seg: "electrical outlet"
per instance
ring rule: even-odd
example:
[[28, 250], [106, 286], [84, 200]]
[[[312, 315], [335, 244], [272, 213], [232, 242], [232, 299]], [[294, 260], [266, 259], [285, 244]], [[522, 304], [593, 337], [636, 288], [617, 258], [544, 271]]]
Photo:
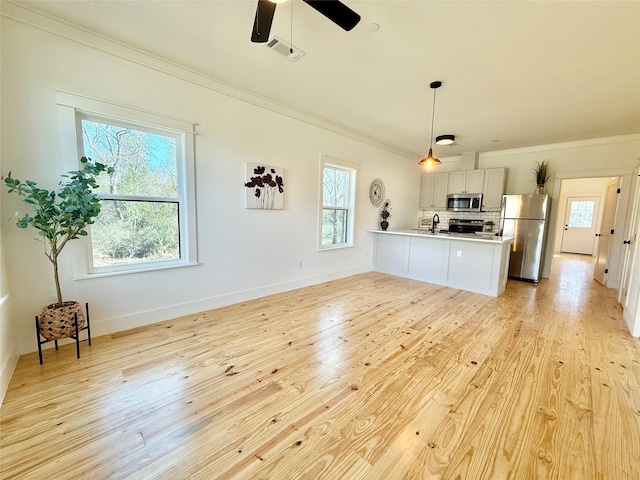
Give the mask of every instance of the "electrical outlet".
[[298, 269], [302, 269], [302, 261], [300, 260], [297, 265], [298, 265]]
[[49, 301], [50, 303], [54, 303], [57, 302], [57, 295], [49, 295]]
[[367, 257], [368, 257], [368, 250], [365, 250], [364, 252], [364, 256]]

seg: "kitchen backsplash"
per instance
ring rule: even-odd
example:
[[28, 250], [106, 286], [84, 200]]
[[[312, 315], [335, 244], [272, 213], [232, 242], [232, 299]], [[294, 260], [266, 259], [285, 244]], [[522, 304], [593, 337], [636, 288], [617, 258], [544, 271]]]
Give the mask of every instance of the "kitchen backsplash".
[[420, 221], [423, 217], [428, 222], [427, 227], [428, 229], [431, 225], [431, 220], [434, 214], [438, 214], [440, 221], [437, 228], [440, 229], [448, 229], [449, 223], [449, 219], [453, 218], [460, 219], [479, 219], [485, 222], [491, 220], [494, 222], [493, 231], [497, 231], [499, 227], [500, 216], [500, 212], [455, 212], [443, 210], [421, 210], [418, 219], [417, 217], [415, 228], [425, 228], [424, 223]]

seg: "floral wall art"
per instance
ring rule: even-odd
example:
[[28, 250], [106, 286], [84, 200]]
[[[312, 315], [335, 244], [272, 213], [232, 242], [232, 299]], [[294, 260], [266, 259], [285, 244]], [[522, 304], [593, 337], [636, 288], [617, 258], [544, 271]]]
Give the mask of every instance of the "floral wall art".
[[282, 210], [284, 207], [284, 169], [277, 167], [268, 166], [259, 164], [246, 163], [246, 173], [247, 181], [245, 182], [246, 192], [246, 208], [259, 209]]

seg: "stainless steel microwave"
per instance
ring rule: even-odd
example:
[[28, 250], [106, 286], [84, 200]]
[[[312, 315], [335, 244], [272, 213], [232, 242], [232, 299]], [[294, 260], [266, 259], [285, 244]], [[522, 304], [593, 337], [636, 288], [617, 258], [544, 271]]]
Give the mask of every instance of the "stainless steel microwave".
[[465, 193], [463, 194], [451, 194], [447, 195], [447, 210], [459, 212], [478, 212], [482, 211], [482, 201], [483, 193], [477, 193], [471, 194]]

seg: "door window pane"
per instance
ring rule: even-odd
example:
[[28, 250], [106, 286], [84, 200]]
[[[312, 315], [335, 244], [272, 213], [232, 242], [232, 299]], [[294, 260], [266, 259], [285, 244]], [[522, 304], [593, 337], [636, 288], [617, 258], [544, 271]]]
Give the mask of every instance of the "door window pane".
[[592, 226], [595, 201], [572, 201], [569, 222], [567, 226], [575, 228], [591, 228]]

